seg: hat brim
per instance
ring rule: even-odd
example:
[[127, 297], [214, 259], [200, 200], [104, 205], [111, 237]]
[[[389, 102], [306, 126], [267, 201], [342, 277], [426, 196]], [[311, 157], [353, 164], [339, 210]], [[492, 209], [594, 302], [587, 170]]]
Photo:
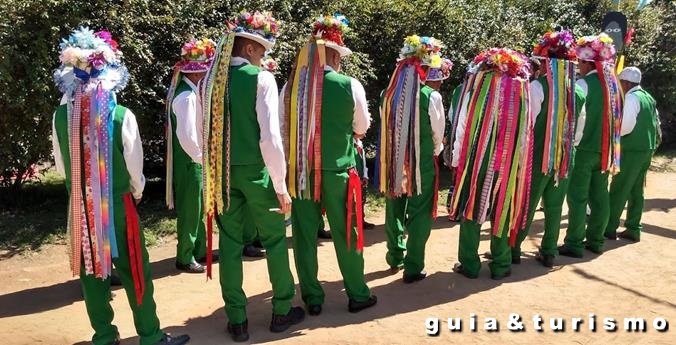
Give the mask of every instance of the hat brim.
[[350, 55], [353, 53], [349, 48], [342, 46], [339, 45], [334, 42], [330, 41], [325, 41], [325, 47], [330, 48], [335, 50], [339, 53], [341, 57], [345, 57]]
[[238, 32], [234, 35], [237, 37], [240, 37], [249, 39], [254, 41], [260, 44], [264, 47], [266, 51], [272, 49], [274, 45], [274, 42], [269, 41], [261, 36], [259, 35], [246, 32]]
[[431, 78], [426, 79], [426, 81], [443, 81], [449, 78], [448, 75], [447, 77], [437, 78], [429, 79]]

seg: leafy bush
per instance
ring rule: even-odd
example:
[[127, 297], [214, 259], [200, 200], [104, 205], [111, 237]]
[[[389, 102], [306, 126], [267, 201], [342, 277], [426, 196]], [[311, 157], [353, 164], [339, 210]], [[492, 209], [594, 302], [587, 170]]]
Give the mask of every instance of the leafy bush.
[[[194, 35], [216, 38], [225, 26], [225, 20], [243, 9], [271, 9], [284, 24], [273, 55], [281, 65], [276, 77], [281, 85], [285, 81], [292, 58], [307, 38], [313, 18], [323, 12], [343, 12], [351, 21], [352, 31], [346, 41], [356, 53], [345, 65], [345, 72], [364, 82], [377, 126], [376, 100], [389, 80], [403, 37], [414, 33], [436, 36], [446, 42], [445, 54], [456, 63], [452, 76], [442, 89], [447, 101], [453, 87], [460, 81], [465, 66], [480, 50], [493, 46], [507, 46], [528, 51], [538, 36], [555, 24], [570, 28], [578, 35], [598, 33], [602, 16], [614, 5], [608, 0], [567, 0], [555, 1], [515, 0], [494, 1], [490, 0], [352, 0], [320, 1], [282, 0], [278, 1], [144, 0], [105, 1], [79, 0], [4, 0], [0, 5], [0, 186], [13, 184], [17, 190], [30, 168], [49, 160], [51, 152], [51, 117], [60, 97], [51, 80], [52, 70], [58, 66], [58, 42], [79, 25], [109, 29], [119, 41], [132, 77], [130, 84], [119, 96], [120, 101], [136, 114], [141, 129], [146, 157], [146, 175], [163, 176], [164, 137], [163, 130], [164, 104], [171, 67], [177, 60], [180, 44]], [[644, 70], [644, 86], [656, 96], [665, 128], [665, 145], [676, 143], [676, 122], [673, 117], [676, 100], [676, 63], [674, 56], [676, 41], [676, 5], [673, 1], [658, 0], [639, 13], [635, 11], [635, 1], [622, 2], [630, 23], [637, 31], [634, 43], [627, 51], [627, 64], [636, 64]], [[371, 130], [366, 143], [372, 148], [376, 131]]]

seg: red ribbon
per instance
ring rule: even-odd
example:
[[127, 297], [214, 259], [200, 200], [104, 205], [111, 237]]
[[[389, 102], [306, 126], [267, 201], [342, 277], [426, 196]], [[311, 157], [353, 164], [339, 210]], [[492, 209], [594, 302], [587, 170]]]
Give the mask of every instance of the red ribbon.
[[435, 173], [434, 183], [434, 187], [432, 210], [432, 219], [436, 221], [437, 215], [438, 203], [439, 181], [439, 167], [438, 158], [439, 157], [435, 156], [433, 157]]
[[357, 233], [357, 252], [362, 252], [364, 244], [363, 237], [363, 216], [362, 193], [361, 179], [355, 168], [351, 168], [348, 172], [349, 178], [348, 177], [347, 206], [347, 225], [346, 229], [347, 233], [347, 246], [349, 251], [351, 244], [351, 228], [352, 224], [353, 208], [356, 203]]
[[125, 210], [127, 240], [130, 266], [135, 289], [136, 302], [139, 306], [142, 304], [145, 285], [143, 267], [143, 260], [139, 221], [135, 203], [131, 193], [123, 194], [123, 199]]
[[608, 94], [608, 86], [606, 82], [603, 65], [602, 62], [596, 61], [595, 65], [602, 88], [603, 92], [603, 102], [602, 125], [601, 150], [601, 172], [609, 171], [609, 161], [608, 163], [609, 156], [610, 124], [609, 116], [610, 110], [610, 100]]
[[207, 279], [212, 279], [213, 247], [213, 218], [214, 218], [213, 214], [207, 216], [207, 244], [206, 263], [206, 267]]
[[415, 57], [411, 57], [401, 61], [402, 65], [402, 67], [408, 65], [413, 65], [421, 80], [421, 81], [425, 81], [426, 79], [426, 73], [422, 67], [421, 60]]

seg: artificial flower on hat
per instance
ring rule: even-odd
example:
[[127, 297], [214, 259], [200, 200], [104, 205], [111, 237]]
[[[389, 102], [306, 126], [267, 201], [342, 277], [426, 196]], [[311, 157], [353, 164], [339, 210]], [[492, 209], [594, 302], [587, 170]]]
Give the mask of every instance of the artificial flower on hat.
[[345, 46], [343, 39], [345, 33], [349, 32], [349, 22], [345, 16], [340, 14], [334, 14], [333, 16], [329, 15], [319, 16], [313, 25], [312, 32], [313, 37], [325, 41], [325, 46], [333, 49], [339, 52], [342, 58], [353, 53], [351, 50]]
[[442, 60], [440, 53], [441, 49], [444, 47], [441, 41], [432, 37], [425, 36], [421, 37], [417, 35], [412, 35], [405, 38], [403, 46], [400, 51], [400, 60], [417, 59], [424, 65], [426, 65], [432, 68], [440, 68]]
[[430, 68], [427, 73], [427, 81], [441, 81], [449, 78], [452, 70], [453, 64], [451, 60], [443, 58], [441, 64], [439, 68]]
[[481, 52], [478, 56], [476, 56], [471, 65], [470, 70], [476, 71], [481, 70], [491, 70], [506, 74], [511, 77], [516, 78], [528, 79], [530, 75], [530, 64], [527, 57], [520, 52], [507, 48], [492, 48]]
[[215, 48], [216, 44], [212, 39], [204, 38], [199, 40], [193, 39], [184, 44], [181, 49], [181, 60], [178, 64], [181, 72], [186, 73], [199, 73], [208, 71], [215, 54]]
[[128, 82], [129, 74], [122, 62], [122, 53], [117, 42], [112, 37], [111, 33], [107, 31], [100, 31], [96, 32], [86, 27], [81, 27], [72, 33], [67, 39], [63, 39], [60, 45], [59, 59], [61, 64], [54, 73], [54, 81], [60, 91], [69, 97], [73, 95], [76, 86], [86, 84], [92, 80], [98, 81], [104, 89], [116, 92], [122, 90]]
[[274, 58], [270, 57], [267, 57], [263, 59], [262, 58], [261, 65], [266, 71], [273, 72], [277, 70], [278, 66], [278, 64]]
[[614, 60], [616, 53], [612, 38], [605, 33], [601, 33], [600, 35], [586, 36], [580, 38], [577, 42], [577, 55], [580, 60], [605, 62]]
[[564, 59], [574, 61], [577, 59], [576, 48], [577, 46], [572, 33], [567, 30], [553, 32], [551, 31], [544, 34], [537, 44], [536, 43], [533, 49], [533, 56], [537, 57], [546, 58]]
[[244, 11], [237, 16], [233, 21], [229, 23], [229, 28], [236, 33], [235, 37], [241, 37], [250, 39], [264, 46], [266, 50], [270, 50], [274, 45], [279, 32], [279, 22], [274, 18], [270, 12], [266, 11], [261, 12], [257, 11], [252, 14], [248, 12]]

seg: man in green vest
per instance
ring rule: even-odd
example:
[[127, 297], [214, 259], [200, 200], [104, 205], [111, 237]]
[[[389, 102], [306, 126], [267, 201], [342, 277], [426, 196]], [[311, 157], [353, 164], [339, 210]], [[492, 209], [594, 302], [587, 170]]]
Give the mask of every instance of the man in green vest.
[[[437, 157], [443, 148], [443, 139], [445, 123], [445, 115], [441, 95], [434, 87], [439, 88], [443, 80], [449, 76], [452, 65], [449, 60], [433, 61], [432, 55], [436, 55], [435, 48], [429, 49], [429, 56], [422, 59], [423, 69], [427, 72], [426, 79], [421, 80], [419, 95], [410, 95], [414, 98], [419, 98], [420, 125], [418, 142], [410, 142], [409, 145], [419, 147], [421, 190], [410, 194], [388, 195], [386, 199], [386, 212], [385, 227], [388, 251], [386, 255], [386, 260], [392, 271], [397, 271], [403, 268], [403, 282], [408, 284], [424, 279], [427, 274], [424, 269], [425, 247], [431, 231], [431, 227], [436, 211], [436, 199], [438, 175]], [[400, 63], [408, 63], [410, 55], [400, 55]], [[433, 45], [441, 46], [441, 42], [429, 37], [429, 42]], [[408, 231], [408, 238], [404, 241], [404, 231]], [[394, 168], [405, 170], [406, 166], [399, 166]], [[391, 136], [397, 136], [396, 131]]]
[[[604, 243], [604, 233], [609, 217], [608, 177], [612, 167], [610, 163], [604, 164], [613, 146], [612, 122], [609, 131], [603, 132], [604, 122], [608, 121], [609, 115], [604, 112], [604, 97], [608, 90], [604, 90], [600, 75], [596, 65], [602, 66], [614, 60], [614, 50], [611, 39], [605, 34], [589, 36], [578, 39], [577, 53], [579, 60], [578, 68], [582, 78], [577, 81], [586, 99], [578, 119], [575, 138], [576, 146], [574, 166], [570, 176], [567, 198], [569, 210], [569, 223], [564, 245], [559, 247], [558, 251], [560, 255], [582, 259], [585, 248], [596, 254], [602, 254]], [[591, 213], [588, 219], [586, 213], [587, 204], [591, 208]], [[605, 84], [613, 80], [608, 80]]]
[[[355, 79], [340, 73], [341, 59], [351, 54], [351, 50], [343, 45], [342, 36], [347, 28], [347, 19], [343, 16], [327, 16], [319, 17], [314, 24], [310, 41], [297, 56], [291, 76], [282, 91], [284, 118], [288, 132], [290, 173], [289, 178], [290, 189], [293, 196], [292, 226], [295, 260], [302, 297], [311, 315], [320, 315], [325, 294], [317, 278], [318, 269], [317, 254], [317, 235], [321, 220], [323, 207], [326, 211], [337, 258], [348, 300], [348, 310], [354, 313], [373, 306], [378, 302], [376, 296], [372, 295], [364, 280], [364, 261], [360, 246], [363, 234], [357, 231], [357, 219], [346, 210], [357, 200], [354, 210], [358, 212], [357, 188], [362, 187], [355, 169], [355, 157], [353, 137], [362, 138], [370, 125], [370, 116], [363, 86]], [[322, 78], [322, 91], [320, 96], [315, 87], [300, 83], [300, 70], [308, 71], [309, 78]], [[305, 103], [300, 103], [297, 99], [311, 99], [321, 106], [321, 112]], [[308, 150], [297, 142], [313, 142], [312, 147]], [[304, 113], [313, 116], [303, 120]], [[354, 198], [347, 198], [350, 193], [355, 193]], [[322, 54], [326, 58], [322, 64]]]
[[[458, 251], [458, 263], [454, 264], [453, 271], [471, 279], [478, 278], [482, 264], [478, 254], [482, 223], [490, 220], [490, 256], [492, 260], [489, 264], [492, 279], [501, 280], [511, 275], [511, 252], [508, 241], [514, 238], [515, 232], [521, 230], [524, 219], [527, 188], [523, 185], [527, 179], [530, 157], [528, 153], [532, 144], [530, 139], [531, 120], [528, 116], [528, 88], [529, 68], [526, 57], [519, 52], [506, 48], [491, 48], [480, 53], [472, 62], [465, 77], [466, 84], [460, 97], [461, 105], [455, 128], [451, 166], [456, 170], [456, 186], [451, 202], [451, 215], [461, 218]], [[503, 111], [502, 104], [487, 101], [493, 97], [503, 99], [515, 99], [519, 105], [508, 112]], [[493, 123], [503, 123], [505, 130], [499, 131]], [[514, 135], [504, 135], [511, 126]]]
[[[534, 58], [541, 59], [539, 77], [530, 83], [530, 102], [531, 114], [534, 118], [534, 142], [529, 209], [526, 228], [519, 233], [515, 244], [512, 248], [512, 263], [520, 263], [521, 245], [529, 232], [536, 211], [541, 200], [544, 204], [545, 227], [538, 258], [545, 267], [553, 267], [554, 258], [558, 255], [557, 244], [560, 228], [562, 209], [568, 187], [568, 174], [574, 153], [574, 127], [585, 100], [582, 89], [576, 84], [574, 74], [575, 48], [572, 34], [568, 31], [547, 32], [534, 48], [533, 53]], [[554, 127], [561, 124], [567, 129], [560, 132]], [[553, 104], [568, 104], [557, 109], [553, 108]], [[568, 73], [558, 73], [560, 67], [564, 70], [568, 69]], [[563, 90], [563, 92], [550, 92], [550, 90]], [[574, 97], [574, 103], [568, 102]], [[543, 160], [547, 161], [543, 169]], [[572, 116], [568, 112], [575, 112]], [[552, 134], [553, 131], [561, 134]], [[557, 98], [550, 99], [552, 95]], [[569, 90], [566, 85], [571, 85]]]
[[[640, 86], [641, 78], [641, 71], [635, 67], [627, 67], [618, 75], [623, 90], [626, 90], [621, 132], [622, 136], [622, 169], [613, 179], [610, 186], [610, 215], [608, 224], [605, 230], [605, 238], [614, 240], [618, 237], [639, 243], [642, 228], [641, 221], [644, 202], [644, 184], [653, 153], [657, 147], [657, 139], [659, 131], [659, 119], [654, 98]], [[627, 213], [624, 225], [626, 230], [616, 235], [624, 205], [627, 204]]]
[[176, 269], [190, 273], [204, 273], [206, 268], [198, 262], [204, 262], [206, 257], [206, 233], [203, 219], [202, 182], [203, 116], [202, 101], [203, 97], [200, 91], [201, 82], [207, 71], [215, 52], [215, 43], [209, 39], [192, 40], [182, 45], [181, 60], [176, 64], [167, 100], [168, 107], [167, 156], [167, 204], [170, 209], [175, 206], [177, 213], [177, 242]]
[[224, 167], [224, 179], [230, 178], [229, 205], [218, 218], [220, 261], [219, 267], [221, 288], [228, 320], [228, 331], [235, 342], [243, 342], [249, 339], [247, 315], [246, 311], [247, 299], [243, 289], [242, 255], [245, 233], [252, 229], [245, 229], [245, 217], [252, 217], [265, 251], [272, 290], [272, 302], [273, 312], [270, 328], [271, 332], [282, 332], [303, 320], [305, 314], [302, 308], [292, 306], [295, 289], [289, 263], [283, 214], [290, 212], [291, 202], [285, 182], [286, 166], [280, 131], [278, 109], [278, 90], [274, 76], [260, 66], [263, 56], [273, 47], [278, 30], [278, 24], [268, 11], [251, 13], [243, 12], [233, 21], [235, 36], [229, 66], [228, 94], [226, 98], [230, 120], [230, 167]]
[[135, 116], [130, 110], [116, 103], [115, 93], [125, 88], [129, 75], [122, 61], [118, 45], [109, 32], [101, 31], [95, 33], [87, 28], [80, 28], [61, 44], [61, 65], [54, 74], [55, 82], [65, 98], [65, 104], [60, 105], [54, 114], [52, 140], [57, 171], [66, 177], [66, 188], [70, 194], [69, 214], [70, 261], [72, 273], [80, 277], [87, 312], [94, 332], [92, 343], [96, 345], [120, 344], [118, 328], [112, 324], [114, 314], [110, 303], [112, 266], [115, 266], [127, 294], [140, 344], [145, 345], [163, 344], [168, 345], [181, 345], [189, 342], [189, 335], [173, 337], [161, 332], [153, 295], [154, 290], [144, 236], [140, 228], [136, 206], [141, 200], [145, 182], [143, 174], [143, 152]]

